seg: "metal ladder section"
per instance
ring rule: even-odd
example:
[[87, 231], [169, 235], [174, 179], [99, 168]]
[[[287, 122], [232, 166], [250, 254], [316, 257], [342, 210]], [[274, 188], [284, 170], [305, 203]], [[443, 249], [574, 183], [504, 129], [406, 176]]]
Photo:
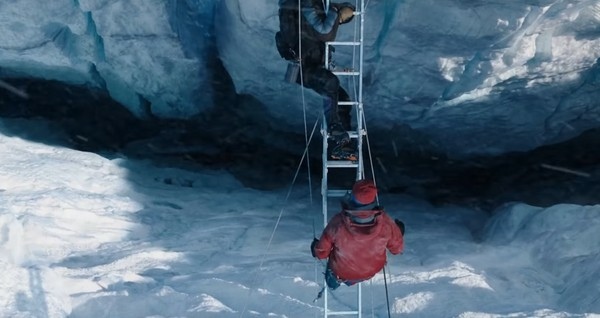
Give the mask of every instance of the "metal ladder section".
[[[326, 225], [329, 219], [328, 214], [328, 198], [339, 198], [344, 196], [350, 189], [329, 189], [328, 184], [328, 175], [329, 169], [355, 169], [356, 180], [364, 179], [364, 169], [362, 149], [363, 141], [363, 136], [367, 134], [364, 127], [363, 104], [362, 100], [363, 88], [363, 64], [364, 20], [365, 0], [356, 0], [356, 9], [353, 23], [358, 30], [358, 41], [341, 41], [327, 42], [325, 56], [325, 67], [329, 69], [329, 54], [331, 46], [337, 46], [354, 49], [358, 48], [358, 70], [351, 69], [339, 71], [333, 70], [333, 73], [337, 76], [355, 76], [357, 89], [355, 94], [349, 91], [349, 95], [356, 95], [354, 101], [344, 102], [339, 102], [339, 105], [352, 105], [355, 110], [354, 114], [356, 119], [356, 130], [348, 132], [351, 139], [356, 139], [357, 143], [358, 161], [329, 160], [328, 155], [328, 140], [327, 125], [325, 120], [322, 121], [323, 149], [323, 154], [322, 158], [323, 166], [323, 172], [321, 189], [324, 223]], [[362, 287], [360, 283], [356, 284], [357, 292], [357, 309], [353, 311], [330, 311], [328, 307], [328, 290], [326, 287], [324, 294], [324, 317], [335, 316], [349, 316], [362, 317]]]

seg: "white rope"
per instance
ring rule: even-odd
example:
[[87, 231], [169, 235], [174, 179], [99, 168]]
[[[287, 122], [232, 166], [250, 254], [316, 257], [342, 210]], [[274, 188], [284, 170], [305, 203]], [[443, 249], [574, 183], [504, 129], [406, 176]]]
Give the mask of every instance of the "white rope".
[[375, 313], [374, 296], [374, 292], [373, 281], [371, 278], [369, 281], [369, 288], [371, 299], [371, 317], [375, 317]]
[[[304, 84], [302, 58], [302, 44], [301, 37], [302, 31], [301, 0], [298, 0], [298, 45], [299, 49], [298, 56], [301, 95], [304, 124], [305, 142], [305, 148], [299, 163], [289, 189], [273, 229], [266, 248], [262, 256], [259, 265], [259, 270], [262, 270], [266, 256], [270, 249], [274, 236], [281, 221], [285, 208], [297, 179], [301, 168], [305, 158], [309, 157], [309, 146], [319, 122], [318, 115], [309, 137], [308, 131], [305, 90]], [[251, 297], [253, 288], [256, 284], [257, 277], [256, 275], [250, 286], [247, 298], [240, 316], [243, 317], [246, 311], [250, 297]], [[309, 188], [309, 194], [310, 202], [313, 202], [312, 189], [312, 184], [310, 172], [310, 163], [307, 158], [307, 164]], [[315, 278], [317, 271], [317, 267], [315, 264]]]
[[[366, 139], [368, 154], [373, 182], [377, 185], [374, 168], [373, 161], [372, 153], [370, 145], [368, 132], [366, 134]], [[352, 77], [353, 82], [352, 89], [353, 87], [354, 100], [357, 100], [358, 95], [357, 88], [356, 77]], [[354, 70], [357, 65], [357, 59], [356, 46], [353, 49], [352, 62], [352, 66]], [[360, 26], [359, 23], [355, 23], [354, 34], [354, 41], [357, 42], [360, 35], [358, 34]], [[364, 127], [366, 133], [367, 131], [367, 127], [366, 120], [365, 116], [364, 103], [363, 104], [362, 120]], [[356, 7], [358, 8], [361, 0], [356, 0]], [[367, 0], [367, 4], [364, 6], [365, 12], [369, 2]], [[377, 196], [377, 202], [379, 205], [379, 200]], [[360, 57], [364, 60], [364, 56]], [[361, 14], [365, 14], [362, 11]], [[360, 75], [363, 76], [363, 74]]]
[[[305, 152], [308, 157], [307, 162], [308, 188], [309, 186], [309, 201], [312, 205], [313, 200], [312, 187], [311, 171], [310, 166], [310, 158], [309, 154], [308, 149], [316, 128], [319, 121], [317, 120], [309, 138], [307, 140], [307, 133], [306, 102], [304, 82], [303, 74], [302, 51], [302, 14], [301, 1], [303, 0], [298, 0], [298, 30], [299, 38], [298, 36], [299, 57], [300, 75], [301, 93], [303, 109], [305, 132]], [[315, 259], [314, 264], [314, 280], [317, 281], [319, 274], [319, 267], [320, 263], [319, 260]], [[319, 312], [315, 312], [313, 317], [317, 317], [318, 313]], [[314, 215], [313, 217], [313, 231], [314, 233]], [[324, 7], [327, 11], [328, 7], [324, 4]], [[318, 119], [322, 116], [317, 116]], [[317, 235], [313, 233], [313, 236]]]
[[[274, 235], [282, 217], [285, 207], [293, 189], [295, 183], [299, 174], [302, 164], [307, 155], [308, 151], [308, 147], [305, 147], [304, 151], [299, 164], [297, 168], [288, 192], [284, 201], [284, 207], [281, 208], [277, 221], [269, 239], [267, 247], [267, 252], [273, 240]], [[319, 122], [319, 120], [316, 120], [310, 135], [309, 141], [312, 140], [314, 133]], [[264, 253], [260, 264], [259, 269], [261, 269], [264, 262], [264, 257], [267, 253]]]
[[[298, 61], [300, 69], [299, 75], [300, 77], [301, 95], [305, 136], [305, 148], [288, 191], [285, 198], [283, 206], [280, 211], [267, 245], [265, 251], [261, 256], [261, 260], [259, 264], [259, 270], [262, 270], [265, 260], [273, 241], [274, 236], [281, 221], [285, 208], [297, 179], [301, 168], [305, 158], [309, 157], [309, 147], [319, 122], [317, 118], [309, 136], [308, 132], [306, 102], [303, 72], [302, 57], [302, 23], [301, 0], [298, 0], [298, 44], [299, 50], [298, 55]], [[255, 276], [250, 286], [247, 298], [242, 311], [239, 317], [244, 317], [248, 304], [250, 298], [258, 276]], [[376, 185], [371, 149], [369, 141], [368, 134], [366, 134], [367, 147], [373, 180]], [[312, 190], [312, 183], [310, 173], [310, 164], [307, 158], [310, 203], [313, 201]], [[356, 48], [353, 49], [353, 67], [356, 67]], [[356, 84], [356, 79], [354, 78], [353, 88], [355, 100], [357, 99]], [[367, 131], [365, 118], [363, 109], [362, 116], [363, 124], [365, 128], [365, 132]], [[355, 42], [357, 38], [357, 31], [358, 25], [356, 25], [354, 34]], [[320, 262], [315, 262], [315, 280], [317, 273], [317, 266]], [[324, 8], [326, 11], [329, 7], [324, 4]], [[372, 302], [372, 312], [374, 307]], [[378, 204], [380, 199], [377, 198]]]
[[[290, 197], [300, 171], [302, 165], [307, 155], [308, 151], [308, 147], [305, 147], [303, 154], [297, 168], [289, 189], [286, 196], [284, 201], [283, 206], [280, 211], [277, 219], [268, 242], [265, 252], [261, 256], [261, 260], [258, 269], [261, 270], [265, 261], [266, 256], [269, 251], [275, 234], [282, 218], [285, 208]], [[256, 284], [256, 280], [258, 279], [258, 275], [255, 275], [253, 281], [251, 282], [247, 297], [242, 311], [239, 317], [244, 317], [250, 297], [252, 294], [253, 288]], [[316, 120], [309, 138], [309, 143], [312, 138], [319, 122], [319, 120]]]
[[[364, 111], [363, 112], [363, 124], [365, 128], [365, 131], [368, 155], [372, 178], [375, 185], [377, 188], [377, 182], [376, 180], [374, 166], [372, 154], [370, 143], [369, 136], [367, 132], [368, 131], [365, 118]], [[379, 195], [377, 195], [377, 205], [380, 205], [379, 199]]]
[[[303, 74], [302, 53], [302, 24], [301, 1], [303, 0], [298, 0], [298, 45], [299, 49], [298, 56], [298, 61], [300, 69], [299, 74], [300, 78], [301, 96], [303, 113], [303, 117], [305, 134], [305, 146], [308, 151], [308, 149], [310, 143], [308, 137], [307, 125], [306, 106], [306, 102], [304, 82]], [[312, 182], [310, 164], [310, 160], [307, 160], [307, 169], [309, 193], [309, 197], [311, 204], [313, 201], [312, 186]], [[309, 159], [310, 157], [309, 152], [307, 151], [307, 155]]]

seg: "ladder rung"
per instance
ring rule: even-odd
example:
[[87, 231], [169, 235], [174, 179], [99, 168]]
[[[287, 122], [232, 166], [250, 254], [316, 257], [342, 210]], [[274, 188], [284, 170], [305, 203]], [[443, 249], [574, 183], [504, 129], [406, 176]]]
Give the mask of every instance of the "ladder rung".
[[[357, 139], [359, 137], [359, 133], [356, 131], [347, 131], [348, 134], [351, 139]], [[331, 135], [327, 134], [328, 137]], [[323, 134], [323, 131], [322, 132]]]
[[333, 72], [334, 75], [343, 76], [356, 76], [360, 75], [360, 72], [356, 71], [337, 71]]
[[357, 311], [329, 311], [328, 310], [327, 315], [331, 316], [338, 315], [357, 315], [360, 313]]
[[330, 168], [357, 168], [358, 166], [358, 161], [342, 160], [328, 160], [327, 163], [327, 167]]
[[355, 46], [359, 45], [362, 43], [359, 41], [334, 41], [330, 42], [327, 42], [328, 45], [338, 45]]
[[330, 197], [342, 197], [346, 195], [349, 191], [350, 190], [328, 190], [327, 192], [327, 196]]
[[355, 101], [340, 101], [339, 100], [338, 105], [359, 105], [359, 102]]

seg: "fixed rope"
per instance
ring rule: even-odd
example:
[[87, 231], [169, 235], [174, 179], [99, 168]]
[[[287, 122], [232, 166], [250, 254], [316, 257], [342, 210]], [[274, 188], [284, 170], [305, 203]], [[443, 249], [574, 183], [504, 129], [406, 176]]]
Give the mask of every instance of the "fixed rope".
[[[298, 0], [297, 13], [298, 11], [298, 46], [299, 50], [298, 57], [299, 70], [303, 116], [305, 131], [305, 151], [307, 158], [307, 169], [309, 193], [309, 202], [313, 204], [312, 186], [312, 182], [310, 165], [309, 146], [316, 128], [318, 124], [318, 120], [315, 123], [310, 138], [307, 138], [307, 121], [306, 100], [304, 82], [304, 76], [302, 58], [303, 47], [302, 46], [302, 13], [301, 0]], [[319, 261], [315, 259], [314, 264], [314, 277], [316, 282], [319, 273]], [[313, 237], [316, 238], [315, 221], [315, 217], [313, 214]], [[315, 311], [315, 317], [318, 315]], [[328, 8], [328, 6], [324, 6], [324, 8]]]
[[[261, 258], [258, 269], [262, 269], [266, 256], [269, 251], [275, 234], [282, 218], [287, 203], [290, 197], [294, 186], [298, 177], [300, 170], [308, 152], [308, 147], [305, 147], [303, 154], [299, 163], [292, 181], [287, 193], [284, 201], [283, 206], [280, 210], [279, 214], [269, 239], [268, 243], [264, 252], [261, 256]], [[239, 317], [243, 317], [247, 308], [248, 302], [250, 297], [252, 293], [252, 290], [255, 285], [258, 278], [256, 275], [250, 286], [246, 300], [242, 311]], [[314, 125], [310, 135], [309, 143], [313, 136], [319, 121], [317, 120]]]
[[[304, 83], [303, 68], [301, 59], [302, 55], [302, 45], [301, 36], [298, 36], [298, 42], [299, 52], [298, 54], [299, 74], [304, 127], [305, 143], [305, 147], [294, 176], [275, 224], [268, 242], [267, 246], [259, 264], [259, 270], [262, 269], [267, 254], [270, 249], [274, 236], [281, 221], [287, 202], [288, 202], [302, 166], [304, 162], [305, 158], [309, 158], [309, 146], [319, 123], [318, 116], [309, 135], [308, 130], [308, 126], [306, 100]], [[313, 202], [312, 187], [312, 181], [310, 173], [310, 160], [306, 159], [307, 164], [310, 202]], [[298, 34], [302, 35], [301, 10], [301, 0], [298, 0]], [[252, 288], [250, 288], [242, 311], [239, 317], [243, 317], [246, 311], [249, 299], [252, 293]], [[252, 282], [251, 287], [255, 285], [257, 277], [254, 278], [256, 279]], [[317, 266], [315, 266], [315, 273], [317, 270]], [[314, 216], [313, 218], [313, 228], [314, 226]]]
[[[375, 173], [373, 156], [371, 147], [370, 142], [365, 114], [364, 110], [363, 108], [363, 112], [356, 112], [362, 115], [362, 123], [364, 130], [364, 135], [367, 147], [367, 151], [369, 162], [371, 176], [375, 185], [377, 186], [377, 181]], [[383, 270], [386, 300], [388, 317], [392, 317], [391, 316], [389, 293], [386, 276], [386, 270], [384, 266]], [[363, 41], [362, 34], [359, 34], [359, 27], [356, 23], [354, 30], [354, 41]], [[362, 91], [357, 92], [357, 86], [356, 81], [357, 79], [353, 77], [353, 86], [355, 101], [359, 94], [362, 102]], [[357, 61], [357, 55], [356, 50], [357, 50], [356, 46], [353, 50], [352, 59], [352, 64], [353, 68], [356, 68]], [[367, 0], [367, 3], [363, 7], [361, 11], [361, 18], [363, 17], [368, 6], [371, 0]], [[380, 205], [379, 196], [380, 195], [376, 195], [376, 201], [378, 206]], [[363, 58], [363, 53], [360, 51], [360, 57]], [[357, 6], [360, 2], [360, 0], [357, 0]], [[364, 107], [364, 105], [359, 105], [359, 107]], [[361, 68], [361, 75], [363, 71]], [[371, 304], [373, 311], [373, 304]]]
[[[309, 135], [308, 130], [308, 124], [305, 92], [302, 59], [302, 41], [300, 35], [298, 41], [299, 52], [298, 56], [299, 70], [299, 77], [301, 89], [301, 95], [303, 114], [305, 142], [305, 148], [299, 163], [287, 194], [284, 201], [284, 207], [281, 209], [265, 250], [261, 258], [259, 265], [259, 271], [263, 267], [267, 253], [269, 252], [275, 234], [282, 219], [286, 204], [288, 202], [295, 184], [299, 175], [300, 170], [304, 162], [305, 158], [309, 158], [309, 147], [317, 127], [319, 120], [317, 119]], [[375, 183], [375, 176], [371, 150], [368, 134], [366, 138], [372, 177]], [[255, 276], [250, 288], [242, 311], [240, 317], [243, 317], [247, 308], [249, 299], [252, 294], [252, 288], [256, 283], [257, 276]], [[301, 0], [298, 0], [298, 34], [302, 35], [302, 13]], [[310, 202], [313, 202], [312, 187], [312, 181], [310, 173], [310, 160], [307, 160], [309, 190]], [[361, 114], [366, 135], [366, 123], [364, 115], [364, 110]], [[388, 315], [389, 313], [389, 299], [387, 289], [387, 281], [386, 283], [386, 296], [388, 303]], [[353, 64], [355, 67], [356, 59], [356, 48], [353, 53]], [[356, 78], [353, 84], [355, 96], [355, 101], [357, 96], [356, 87]], [[318, 260], [315, 263], [315, 273], [317, 272]], [[362, 95], [362, 91], [358, 91], [358, 95]], [[314, 231], [314, 215], [313, 217], [313, 233]], [[365, 6], [361, 9], [364, 13]], [[379, 200], [377, 197], [377, 202], [379, 205]], [[355, 40], [357, 36], [355, 31]], [[385, 268], [384, 270], [384, 279], [385, 277]], [[361, 52], [361, 59], [363, 53]], [[374, 306], [371, 304], [373, 310]], [[330, 2], [327, 0], [327, 4]]]
[[[303, 72], [302, 57], [302, 43], [301, 39], [302, 29], [301, 17], [302, 19], [301, 4], [301, 0], [298, 0], [298, 35], [299, 33], [298, 42], [299, 51], [298, 58], [298, 62], [300, 70], [299, 72], [301, 92], [302, 107], [303, 113], [304, 130], [305, 138], [305, 147], [307, 153], [307, 157], [310, 158], [309, 152], [308, 150], [310, 142], [309, 137], [308, 139], [307, 120], [306, 101]], [[310, 172], [310, 160], [307, 160], [307, 174], [308, 180], [309, 194], [310, 202], [313, 203], [312, 186], [312, 180]]]
[[388, 318], [391, 318], [390, 304], [389, 299], [389, 295], [386, 274], [386, 270], [384, 265], [383, 271], [384, 279], [385, 291], [386, 295], [387, 307]]

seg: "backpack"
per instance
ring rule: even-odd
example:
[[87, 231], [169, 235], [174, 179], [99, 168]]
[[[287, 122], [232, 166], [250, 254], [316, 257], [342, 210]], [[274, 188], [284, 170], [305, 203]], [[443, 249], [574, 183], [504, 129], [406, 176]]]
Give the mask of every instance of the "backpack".
[[279, 13], [280, 29], [275, 35], [275, 38], [277, 49], [281, 57], [287, 60], [298, 60], [300, 57], [298, 53], [299, 51], [299, 35], [298, 28], [300, 23], [299, 19], [298, 0], [284, 0], [280, 5]]

